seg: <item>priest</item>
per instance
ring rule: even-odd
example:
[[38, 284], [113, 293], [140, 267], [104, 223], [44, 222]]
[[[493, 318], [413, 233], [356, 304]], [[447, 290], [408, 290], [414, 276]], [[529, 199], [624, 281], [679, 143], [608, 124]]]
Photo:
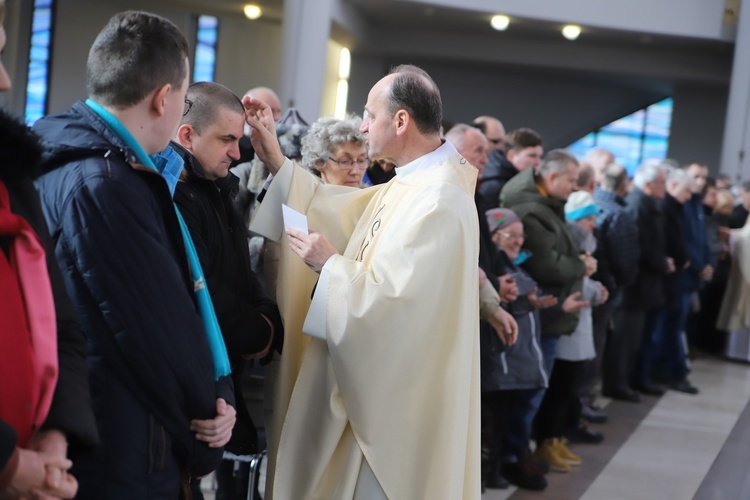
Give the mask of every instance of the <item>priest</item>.
[[[272, 490], [275, 500], [425, 498], [480, 499], [479, 409], [478, 227], [473, 198], [477, 172], [450, 143], [440, 140], [442, 106], [439, 90], [429, 75], [415, 66], [399, 66], [378, 82], [369, 92], [361, 131], [367, 134], [370, 158], [390, 160], [397, 166], [395, 178], [385, 184], [363, 190], [323, 184], [280, 154], [269, 107], [256, 100], [244, 98], [255, 150], [274, 175], [250, 229], [282, 243], [277, 298], [287, 330], [270, 441], [279, 436]], [[306, 215], [310, 234], [283, 226], [282, 203]]]

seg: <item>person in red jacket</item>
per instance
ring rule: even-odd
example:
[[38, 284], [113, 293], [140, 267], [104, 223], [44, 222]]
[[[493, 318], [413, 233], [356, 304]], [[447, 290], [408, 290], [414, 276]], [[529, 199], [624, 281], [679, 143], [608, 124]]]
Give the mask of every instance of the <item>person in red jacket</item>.
[[[41, 147], [25, 125], [5, 112], [0, 111], [0, 326], [0, 474], [0, 498], [35, 497], [39, 494], [71, 499], [77, 493], [77, 480], [68, 472], [73, 463], [68, 457], [69, 443], [72, 453], [93, 448], [98, 440], [89, 394], [85, 360], [86, 344], [67, 295], [49, 243], [50, 239], [33, 182], [33, 174], [41, 156]], [[11, 88], [10, 78], [0, 61], [0, 92]], [[5, 2], [0, 0], [0, 51], [5, 46], [6, 35], [2, 25]]]

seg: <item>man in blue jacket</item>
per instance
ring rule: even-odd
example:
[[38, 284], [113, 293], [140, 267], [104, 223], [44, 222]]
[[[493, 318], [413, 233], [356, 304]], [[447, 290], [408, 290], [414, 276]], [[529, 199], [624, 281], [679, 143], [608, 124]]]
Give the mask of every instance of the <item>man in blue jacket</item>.
[[151, 156], [167, 147], [184, 112], [189, 69], [187, 41], [172, 22], [153, 14], [130, 11], [114, 15], [95, 40], [87, 59], [87, 99], [60, 115], [43, 118], [33, 126], [45, 146], [44, 174], [37, 182], [56, 257], [88, 341], [91, 393], [101, 444], [94, 458], [77, 462], [72, 471], [80, 481], [79, 499], [174, 499], [187, 492], [188, 479], [210, 473], [220, 461], [235, 420], [234, 401], [224, 345], [209, 312], [210, 302], [200, 302], [205, 284], [189, 235], [186, 239], [170, 194], [182, 164], [159, 174]]

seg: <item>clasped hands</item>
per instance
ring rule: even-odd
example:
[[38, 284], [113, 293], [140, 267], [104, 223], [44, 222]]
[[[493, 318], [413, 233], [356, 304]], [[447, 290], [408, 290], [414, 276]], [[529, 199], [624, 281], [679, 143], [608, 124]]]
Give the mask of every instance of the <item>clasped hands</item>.
[[72, 462], [67, 458], [67, 440], [63, 433], [57, 430], [42, 431], [33, 439], [28, 448], [18, 448], [18, 462], [15, 473], [4, 490], [0, 492], [0, 499], [13, 498], [48, 500], [73, 498], [77, 494], [78, 484], [76, 480], [68, 471], [72, 466]]

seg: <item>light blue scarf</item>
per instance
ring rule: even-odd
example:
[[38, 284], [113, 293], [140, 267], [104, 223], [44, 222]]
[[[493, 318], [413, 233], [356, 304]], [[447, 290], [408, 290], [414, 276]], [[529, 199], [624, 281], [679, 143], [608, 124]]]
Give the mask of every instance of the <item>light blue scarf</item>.
[[[225, 345], [197, 253], [187, 226], [176, 204], [175, 210], [180, 226], [185, 246], [197, 301], [199, 313], [203, 321], [212, 355], [216, 380], [223, 376], [229, 375], [231, 370]], [[182, 158], [170, 149], [152, 158], [148, 156], [145, 151], [135, 138], [119, 120], [100, 105], [88, 98], [85, 103], [102, 118], [106, 123], [133, 151], [142, 164], [162, 174], [169, 185], [170, 192], [173, 196], [182, 166]]]

